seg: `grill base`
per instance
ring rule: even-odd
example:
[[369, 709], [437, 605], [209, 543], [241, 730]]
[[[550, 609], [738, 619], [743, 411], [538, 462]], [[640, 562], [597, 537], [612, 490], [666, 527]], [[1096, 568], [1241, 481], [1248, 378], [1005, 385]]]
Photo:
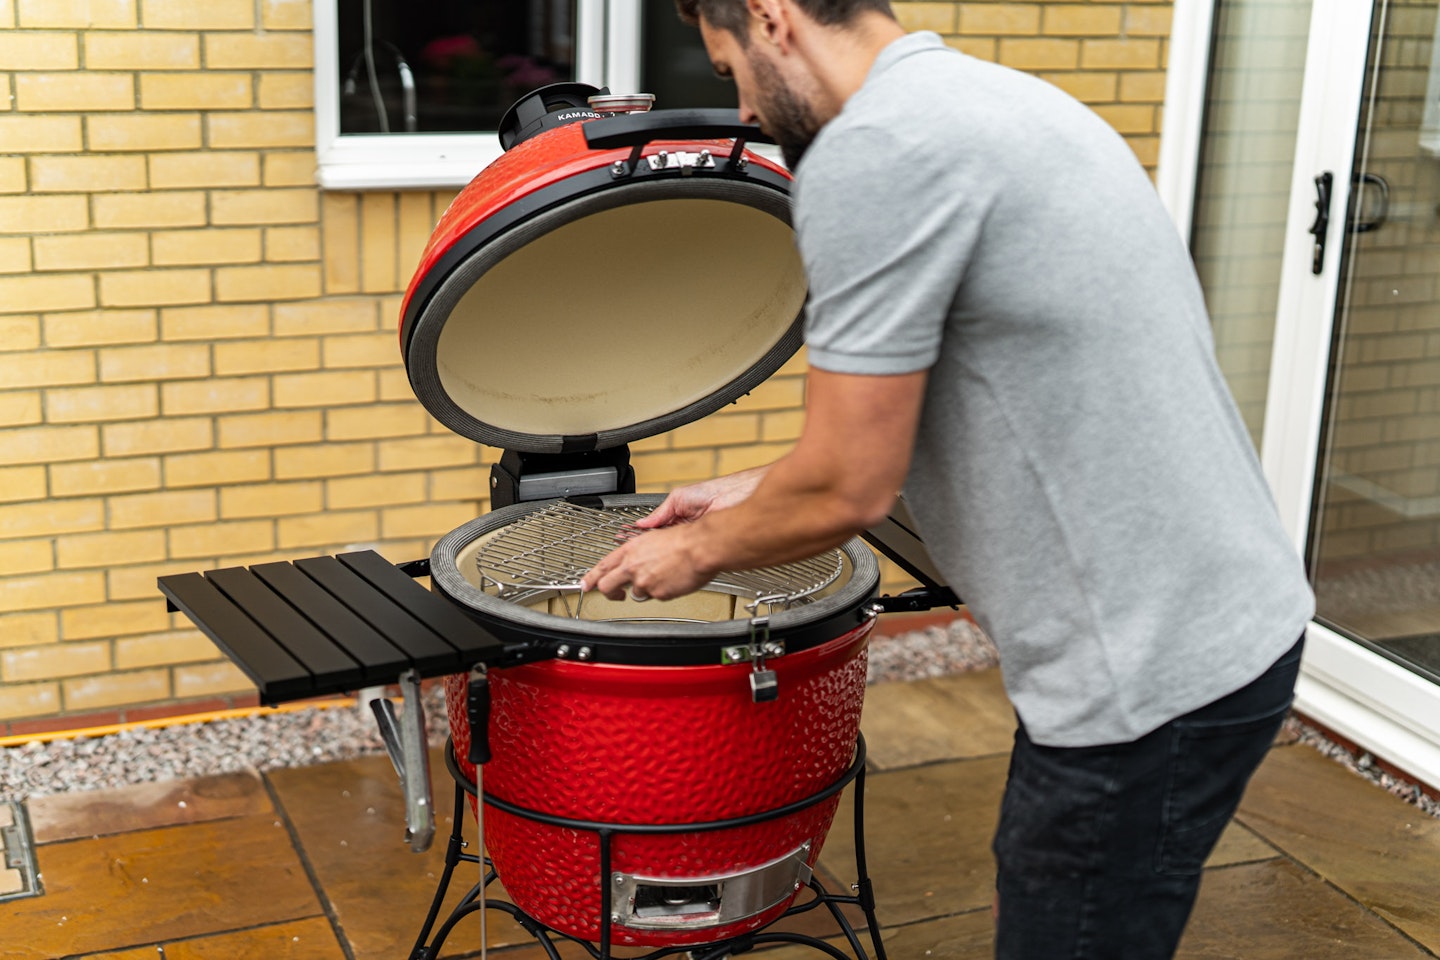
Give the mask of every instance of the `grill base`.
[[[827, 891], [813, 876], [807, 885], [814, 896], [792, 905], [762, 927], [739, 936], [690, 945], [691, 960], [719, 960], [761, 944], [788, 943], [809, 947], [823, 955], [841, 960], [870, 960], [858, 933], [842, 911], [842, 906], [857, 906], [864, 915], [875, 960], [887, 960], [876, 917], [874, 896], [866, 865], [863, 804], [866, 754], [863, 737], [857, 737], [855, 760], [838, 781], [813, 796], [770, 812], [702, 824], [682, 825], [688, 831], [731, 829], [793, 814], [797, 810], [829, 802], [854, 782], [854, 830], [857, 881], [852, 886], [855, 896], [844, 896]], [[601, 876], [596, 880], [603, 893], [600, 942], [595, 944], [556, 930], [509, 902], [486, 898], [483, 893], [498, 878], [488, 857], [484, 859], [484, 881], [473, 888], [436, 931], [435, 924], [456, 867], [462, 863], [482, 864], [482, 856], [464, 853], [463, 825], [467, 794], [473, 802], [479, 799], [475, 782], [461, 770], [452, 742], [447, 744], [446, 763], [455, 783], [453, 825], [447, 848], [446, 864], [428, 915], [410, 955], [410, 960], [435, 960], [450, 933], [462, 918], [481, 910], [496, 910], [509, 916], [534, 937], [551, 960], [561, 960], [557, 941], [580, 943], [595, 960], [613, 960], [610, 884], [607, 880], [610, 843], [616, 833], [673, 832], [674, 824], [662, 827], [584, 822], [528, 811], [486, 795], [484, 804], [536, 822], [596, 833], [601, 851]], [[821, 908], [827, 910], [852, 951], [848, 954], [824, 940], [802, 934], [769, 929], [781, 919]], [[675, 947], [668, 946], [643, 955], [627, 951], [627, 960], [650, 960], [675, 955]]]

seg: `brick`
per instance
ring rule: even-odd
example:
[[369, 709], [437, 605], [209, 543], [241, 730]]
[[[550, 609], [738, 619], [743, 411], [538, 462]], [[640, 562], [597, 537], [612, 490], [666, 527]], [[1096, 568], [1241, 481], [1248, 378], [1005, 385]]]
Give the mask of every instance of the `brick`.
[[42, 350], [5, 357], [3, 371], [3, 384], [6, 389], [86, 384], [95, 382], [95, 360], [93, 350]]
[[31, 190], [39, 192], [69, 193], [144, 190], [147, 186], [146, 163], [142, 156], [119, 156], [38, 157], [31, 159]]
[[805, 412], [798, 411], [783, 411], [764, 414], [762, 418], [761, 435], [760, 439], [766, 442], [791, 441], [798, 439], [802, 432], [805, 420]]
[[230, 376], [247, 374], [319, 369], [320, 361], [319, 341], [315, 339], [296, 339], [278, 340], [269, 339], [216, 344], [214, 348], [216, 374]]
[[74, 388], [53, 388], [45, 391], [45, 404], [46, 420], [51, 423], [84, 423], [136, 419], [156, 416], [159, 411], [156, 387], [152, 384], [129, 384], [114, 386], [97, 386]]
[[199, 340], [210, 341], [222, 339], [241, 338], [265, 336], [269, 329], [268, 311], [262, 303], [241, 305], [214, 305], [165, 308], [161, 313], [161, 337], [167, 341]]
[[1118, 5], [1084, 4], [1047, 4], [1044, 8], [1043, 31], [1046, 35], [1059, 36], [1114, 36], [1121, 33], [1120, 27], [1124, 8]]
[[274, 524], [270, 519], [172, 527], [169, 531], [170, 556], [174, 558], [190, 558], [217, 557], [239, 551], [259, 552], [273, 550], [275, 537]]
[[115, 666], [117, 670], [122, 670], [196, 662], [213, 661], [216, 653], [215, 645], [205, 636], [195, 629], [119, 639], [115, 644]]
[[320, 257], [320, 236], [317, 228], [308, 226], [268, 228], [264, 232], [264, 260], [272, 262], [318, 261]]
[[223, 187], [254, 186], [260, 183], [259, 153], [245, 151], [203, 151], [155, 155], [150, 158], [150, 174], [152, 186], [157, 189], [204, 187], [208, 188]]
[[760, 419], [758, 415], [721, 415], [709, 416], [695, 423], [683, 426], [672, 432], [671, 444], [674, 449], [753, 443], [760, 439], [759, 428]]
[[1124, 34], [1131, 37], [1143, 36], [1166, 37], [1170, 36], [1173, 7], [1169, 4], [1157, 4], [1153, 6], [1144, 6], [1134, 4], [1126, 6]]
[[[30, 271], [33, 267], [31, 256], [30, 240], [21, 236], [11, 238], [0, 238], [0, 273], [24, 273]], [[4, 333], [0, 331], [0, 343], [4, 342]]]
[[1156, 126], [1156, 106], [1149, 104], [1111, 104], [1093, 106], [1096, 113], [1120, 134], [1154, 133]]
[[321, 199], [321, 228], [325, 239], [324, 252], [324, 276], [326, 292], [331, 294], [354, 293], [360, 291], [360, 238], [359, 199], [357, 195], [327, 191]]
[[377, 330], [377, 304], [373, 298], [337, 298], [299, 303], [280, 303], [274, 307], [274, 334], [279, 337], [369, 331]]
[[92, 606], [67, 608], [61, 611], [61, 628], [66, 641], [102, 638], [155, 632], [167, 629], [170, 624], [170, 616], [165, 609], [165, 604], [146, 600], [121, 603], [108, 603]]
[[1165, 97], [1166, 74], [1162, 71], [1153, 72], [1127, 72], [1119, 75], [1119, 99], [1123, 101], [1140, 101], [1163, 104]]
[[352, 404], [369, 404], [377, 400], [374, 373], [363, 371], [333, 371], [276, 375], [273, 384], [273, 405], [278, 408], [315, 406], [330, 407]]
[[158, 228], [192, 226], [203, 226], [206, 222], [206, 194], [200, 191], [169, 191], [128, 194], [96, 195], [93, 200], [96, 227], [103, 229], [134, 228]]
[[1158, 162], [1159, 136], [1126, 136], [1125, 139], [1141, 164], [1154, 175], [1154, 168]]
[[389, 332], [358, 335], [324, 337], [323, 342], [323, 364], [326, 368], [369, 367], [392, 367], [401, 364], [402, 360], [395, 336]]
[[[63, 597], [67, 602], [79, 604], [105, 601], [104, 576], [97, 572], [65, 572], [6, 578], [0, 582], [0, 609], [16, 612], [54, 607], [57, 597]], [[36, 664], [36, 672], [25, 670], [15, 671], [10, 664], [0, 663], [0, 671], [7, 681], [45, 679], [63, 674], [44, 672], [49, 669]], [[29, 661], [34, 653], [27, 651], [20, 659]], [[16, 651], [9, 651], [3, 656], [12, 657]]]
[[379, 382], [379, 398], [382, 402], [405, 401], [413, 399], [415, 395], [409, 382], [407, 372], [401, 367], [389, 367], [377, 370], [377, 375]]
[[132, 459], [105, 459], [81, 463], [52, 465], [49, 469], [51, 492], [56, 497], [68, 497], [133, 492], [157, 489], [161, 483], [160, 463], [157, 458], [136, 458]]
[[335, 545], [352, 545], [369, 544], [378, 537], [379, 521], [375, 511], [341, 512], [337, 511], [279, 519], [277, 526], [277, 549], [288, 550], [300, 547], [327, 547]]
[[632, 458], [637, 474], [649, 478], [664, 478], [671, 481], [690, 481], [709, 478], [715, 475], [715, 454], [710, 449], [673, 452], [642, 453]]
[[244, 693], [253, 692], [254, 686], [230, 661], [216, 661], [209, 664], [179, 666], [172, 668], [176, 698], [182, 698], [217, 695], [227, 693]]
[[0, 684], [0, 719], [8, 720], [52, 714], [60, 711], [60, 697], [59, 686], [54, 683], [24, 684], [7, 684]]
[[166, 416], [177, 416], [265, 409], [269, 407], [269, 381], [266, 377], [221, 378], [165, 383], [161, 387], [163, 409]]
[[30, 197], [0, 197], [0, 233], [52, 233], [85, 230], [89, 225], [85, 197], [77, 195], [70, 196]]
[[66, 708], [70, 710], [87, 710], [160, 700], [170, 698], [170, 685], [168, 672], [163, 668], [64, 680], [61, 685]]
[[718, 473], [726, 474], [753, 467], [772, 463], [791, 450], [790, 444], [768, 444], [748, 447], [726, 448], [718, 451]]
[[[88, 117], [85, 124], [89, 149], [96, 151], [151, 151], [196, 149], [202, 145], [202, 135], [199, 114], [102, 114]], [[150, 186], [160, 188], [168, 185], [156, 182], [153, 175], [155, 161], [152, 157]]]
[[0, 576], [49, 572], [55, 568], [54, 549], [51, 541], [46, 539], [19, 541], [0, 541]]
[[424, 433], [428, 419], [423, 409], [413, 401], [406, 404], [389, 404], [358, 407], [351, 409], [332, 409], [325, 411], [327, 440], [351, 440], [411, 436]]
[[111, 530], [120, 530], [153, 527], [168, 527], [178, 524], [208, 522], [216, 519], [215, 494], [207, 489], [200, 490], [170, 491], [127, 495], [109, 498]]
[[955, 29], [957, 5], [951, 2], [896, 2], [892, 7], [894, 13], [901, 26], [908, 32], [927, 30], [943, 33], [953, 33]]
[[84, 33], [84, 43], [87, 69], [144, 71], [167, 70], [196, 70], [201, 67], [199, 34], [139, 31], [113, 32], [105, 31]]
[[205, 230], [156, 232], [150, 236], [155, 265], [162, 266], [258, 262], [261, 255], [261, 230], [253, 228], [237, 228], [225, 229], [216, 228]]
[[[314, 84], [312, 72], [307, 71], [281, 72], [270, 71], [261, 75], [258, 91], [258, 105], [264, 110], [303, 109], [314, 109]], [[305, 45], [309, 46], [308, 36]]]
[[[0, 616], [0, 647], [38, 646], [59, 641], [55, 613], [49, 609], [41, 612], [31, 612]], [[0, 693], [3, 693], [4, 686], [0, 684]]]
[[250, 74], [209, 72], [201, 73], [143, 73], [139, 75], [139, 105], [142, 110], [231, 110], [252, 108], [254, 99], [253, 82]]
[[157, 592], [156, 578], [178, 573], [195, 572], [196, 562], [189, 558], [154, 564], [139, 564], [128, 566], [113, 567], [106, 573], [108, 598], [111, 602], [137, 600], [155, 600]]
[[1160, 66], [1160, 41], [1152, 39], [1086, 39], [1082, 43], [1081, 68], [1086, 69], [1134, 69], [1153, 70]]
[[1040, 32], [1040, 16], [1041, 6], [1036, 4], [990, 3], [966, 3], [960, 5], [959, 25], [961, 34], [979, 34], [997, 36], [1035, 35]]
[[397, 208], [395, 194], [370, 192], [363, 195], [361, 201], [361, 260], [360, 265], [361, 289], [365, 292], [384, 292], [396, 290], [399, 285], [396, 256]]
[[255, 5], [253, 0], [207, 0], [203, 3], [197, 3], [192, 0], [145, 0], [144, 11], [144, 26], [149, 29], [210, 30], [246, 29], [255, 27]]
[[174, 305], [203, 303], [211, 301], [211, 278], [209, 270], [199, 269], [146, 270], [107, 272], [99, 274], [101, 305], [109, 307]]
[[207, 418], [168, 418], [142, 422], [107, 424], [101, 428], [106, 455], [110, 457], [137, 456], [207, 449], [212, 446], [212, 422]]
[[43, 499], [46, 495], [45, 467], [38, 465], [22, 465], [24, 466], [0, 467], [0, 503]]
[[60, 462], [93, 458], [99, 454], [99, 440], [96, 427], [88, 426], [34, 426], [0, 431], [0, 464], [16, 464]]
[[217, 486], [223, 483], [243, 483], [270, 480], [270, 451], [261, 449], [222, 451], [172, 455], [164, 457], [164, 479], [167, 489], [193, 486]]
[[262, 163], [262, 172], [263, 184], [267, 187], [315, 186], [316, 181], [317, 161], [313, 151], [285, 151], [265, 153]]
[[420, 506], [401, 506], [383, 509], [381, 513], [381, 535], [386, 538], [418, 537], [433, 541], [476, 517], [472, 504], [462, 503], [443, 503]]
[[347, 510], [368, 507], [382, 507], [400, 504], [416, 504], [427, 502], [426, 477], [425, 473], [409, 473], [378, 476], [360, 476], [327, 480], [325, 484], [325, 507], [329, 510]]
[[353, 443], [324, 443], [310, 446], [288, 447], [274, 451], [275, 478], [280, 480], [330, 477], [372, 473], [375, 467], [375, 448], [371, 442]]
[[76, 271], [112, 268], [146, 266], [149, 261], [148, 243], [145, 234], [134, 233], [92, 232], [83, 235], [39, 236], [34, 238], [35, 269], [39, 271], [71, 270]]
[[[57, 565], [61, 569], [106, 568], [120, 563], [153, 562], [166, 559], [165, 532], [158, 530], [128, 532], [105, 532], [60, 536], [55, 542]], [[62, 615], [62, 629], [65, 622]]]
[[267, 29], [276, 30], [308, 30], [312, 28], [311, 7], [311, 0], [261, 0], [262, 26]]
[[403, 280], [407, 280], [413, 265], [418, 264], [425, 247], [428, 243], [436, 219], [431, 194], [427, 192], [407, 191], [398, 194], [398, 234], [397, 253]]
[[1042, 78], [1060, 88], [1081, 102], [1090, 104], [1111, 102], [1115, 100], [1119, 75], [1114, 73], [1088, 71], [1080, 72], [1053, 74], [1047, 73], [1041, 74]]
[[804, 402], [804, 378], [789, 378], [772, 378], [759, 385], [747, 395], [739, 399], [731, 409], [734, 412], [744, 412], [795, 408], [802, 407]]
[[18, 74], [14, 76], [15, 102], [17, 110], [35, 112], [134, 110], [136, 106], [134, 77], [128, 73], [92, 72], [78, 72]]
[[40, 391], [22, 391], [0, 392], [0, 426], [22, 426], [40, 423], [43, 419]]
[[0, 312], [25, 312], [77, 309], [86, 309], [95, 306], [94, 281], [87, 275], [18, 275], [14, 276], [0, 276]]
[[441, 435], [404, 439], [383, 440], [378, 445], [378, 464], [381, 471], [393, 471], [470, 465], [476, 463], [480, 448], [472, 441], [447, 432]]
[[322, 438], [322, 414], [318, 411], [278, 411], [261, 414], [240, 414], [218, 418], [219, 447], [226, 448], [304, 443], [314, 443]]
[[81, 117], [71, 115], [43, 116], [37, 115], [12, 115], [0, 117], [0, 142], [9, 151], [28, 154], [78, 152], [84, 149]]
[[431, 499], [437, 501], [463, 501], [474, 504], [480, 504], [488, 501], [489, 485], [489, 470], [488, 465], [474, 467], [436, 471], [432, 471], [429, 491]]
[[100, 379], [105, 382], [162, 380], [204, 377], [210, 374], [209, 347], [202, 344], [162, 344], [100, 348]]
[[289, 265], [268, 265], [249, 267], [223, 267], [216, 270], [215, 279], [216, 298], [222, 302], [255, 301], [266, 302], [287, 299], [309, 299], [321, 294], [321, 271], [318, 264], [293, 264]]
[[[28, 351], [36, 349], [40, 343], [40, 321], [38, 316], [18, 316], [0, 316], [0, 351]], [[10, 386], [7, 378], [0, 383], [6, 387]]]
[[25, 166], [25, 159], [21, 157], [0, 157], [0, 194], [25, 192], [27, 188], [27, 180]]
[[207, 69], [297, 70], [310, 68], [313, 63], [313, 47], [310, 36], [299, 33], [230, 33], [206, 34], [204, 38]]
[[293, 111], [266, 110], [251, 112], [217, 113], [207, 117], [208, 143], [215, 149], [304, 147], [314, 145], [314, 114], [310, 111]]
[[154, 341], [156, 334], [156, 311], [143, 309], [100, 310], [71, 313], [46, 314], [43, 323], [45, 345], [53, 348], [99, 346]]
[[79, 49], [76, 34], [28, 30], [24, 32], [0, 32], [0, 63], [8, 70], [24, 71], [47, 70], [76, 70], [79, 65]]
[[1060, 39], [1039, 38], [1035, 39], [1004, 39], [1000, 41], [1000, 62], [1004, 65], [1023, 70], [1046, 70], [1073, 69], [1079, 62], [1080, 49], [1078, 41]]
[[318, 191], [314, 189], [258, 189], [260, 190], [216, 191], [212, 194], [211, 222], [217, 225], [268, 225], [318, 222]]
[[226, 487], [220, 490], [220, 515], [226, 519], [288, 516], [317, 512], [323, 508], [323, 484], [313, 481]]
[[17, 0], [18, 23], [21, 28], [133, 28], [136, 24], [136, 0]]

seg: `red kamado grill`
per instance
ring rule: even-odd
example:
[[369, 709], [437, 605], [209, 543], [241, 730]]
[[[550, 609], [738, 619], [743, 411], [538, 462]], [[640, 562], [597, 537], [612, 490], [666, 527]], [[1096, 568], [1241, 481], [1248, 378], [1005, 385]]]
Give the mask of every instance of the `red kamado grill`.
[[[407, 704], [399, 721], [388, 699], [373, 704], [406, 794], [408, 842], [426, 850], [434, 830], [419, 680], [444, 675], [457, 806], [444, 880], [411, 957], [432, 959], [460, 916], [499, 908], [520, 920], [555, 958], [554, 938], [577, 940], [602, 959], [616, 946], [718, 958], [763, 942], [800, 942], [835, 957], [835, 948], [804, 935], [762, 929], [784, 915], [827, 905], [859, 959], [867, 954], [837, 907], [857, 903], [866, 914], [876, 955], [884, 959], [864, 864], [862, 822], [864, 747], [859, 731], [869, 633], [877, 613], [957, 602], [931, 567], [903, 509], [866, 537], [926, 585], [902, 596], [877, 598], [878, 562], [858, 539], [810, 560], [721, 576], [696, 594], [671, 601], [612, 600], [579, 591], [579, 577], [661, 499], [637, 494], [627, 444], [690, 423], [736, 400], [772, 374], [798, 350], [806, 285], [789, 224], [789, 174], [744, 147], [765, 137], [724, 110], [648, 111], [650, 97], [617, 97], [583, 84], [554, 84], [519, 101], [501, 123], [505, 153], [459, 194], [439, 222], [403, 301], [399, 340], [410, 382], [429, 413], [458, 434], [505, 451], [491, 473], [491, 512], [445, 535], [428, 559], [394, 566], [371, 551], [160, 577], [160, 590], [249, 675], [267, 704], [398, 681]], [[462, 853], [460, 804], [466, 792], [482, 824], [488, 883], [499, 877], [514, 904], [472, 894], [427, 942], [453, 868], [483, 858]], [[844, 787], [856, 780], [857, 897], [831, 895], [812, 874]], [[430, 593], [412, 579], [429, 574]]]

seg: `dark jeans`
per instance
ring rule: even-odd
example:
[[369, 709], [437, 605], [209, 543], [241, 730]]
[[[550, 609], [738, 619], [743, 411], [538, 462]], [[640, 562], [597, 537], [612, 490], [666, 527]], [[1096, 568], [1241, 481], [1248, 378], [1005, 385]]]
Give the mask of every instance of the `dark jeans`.
[[1304, 638], [1253, 683], [1130, 743], [1083, 748], [1053, 748], [1033, 744], [1022, 726], [1017, 732], [994, 848], [998, 866], [997, 960], [1159, 960], [1172, 957], [1195, 900], [1203, 864], [1235, 810], [1250, 776], [1268, 750], [1291, 702]]

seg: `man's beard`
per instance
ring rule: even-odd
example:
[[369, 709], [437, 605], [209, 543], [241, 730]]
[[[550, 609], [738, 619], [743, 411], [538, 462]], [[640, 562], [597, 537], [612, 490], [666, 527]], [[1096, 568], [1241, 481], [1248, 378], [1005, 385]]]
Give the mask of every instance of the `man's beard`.
[[780, 148], [787, 167], [794, 170], [818, 133], [820, 126], [809, 104], [801, 100], [785, 82], [773, 64], [762, 56], [754, 56], [751, 62], [758, 90], [764, 91], [760, 104], [764, 131], [775, 139]]

